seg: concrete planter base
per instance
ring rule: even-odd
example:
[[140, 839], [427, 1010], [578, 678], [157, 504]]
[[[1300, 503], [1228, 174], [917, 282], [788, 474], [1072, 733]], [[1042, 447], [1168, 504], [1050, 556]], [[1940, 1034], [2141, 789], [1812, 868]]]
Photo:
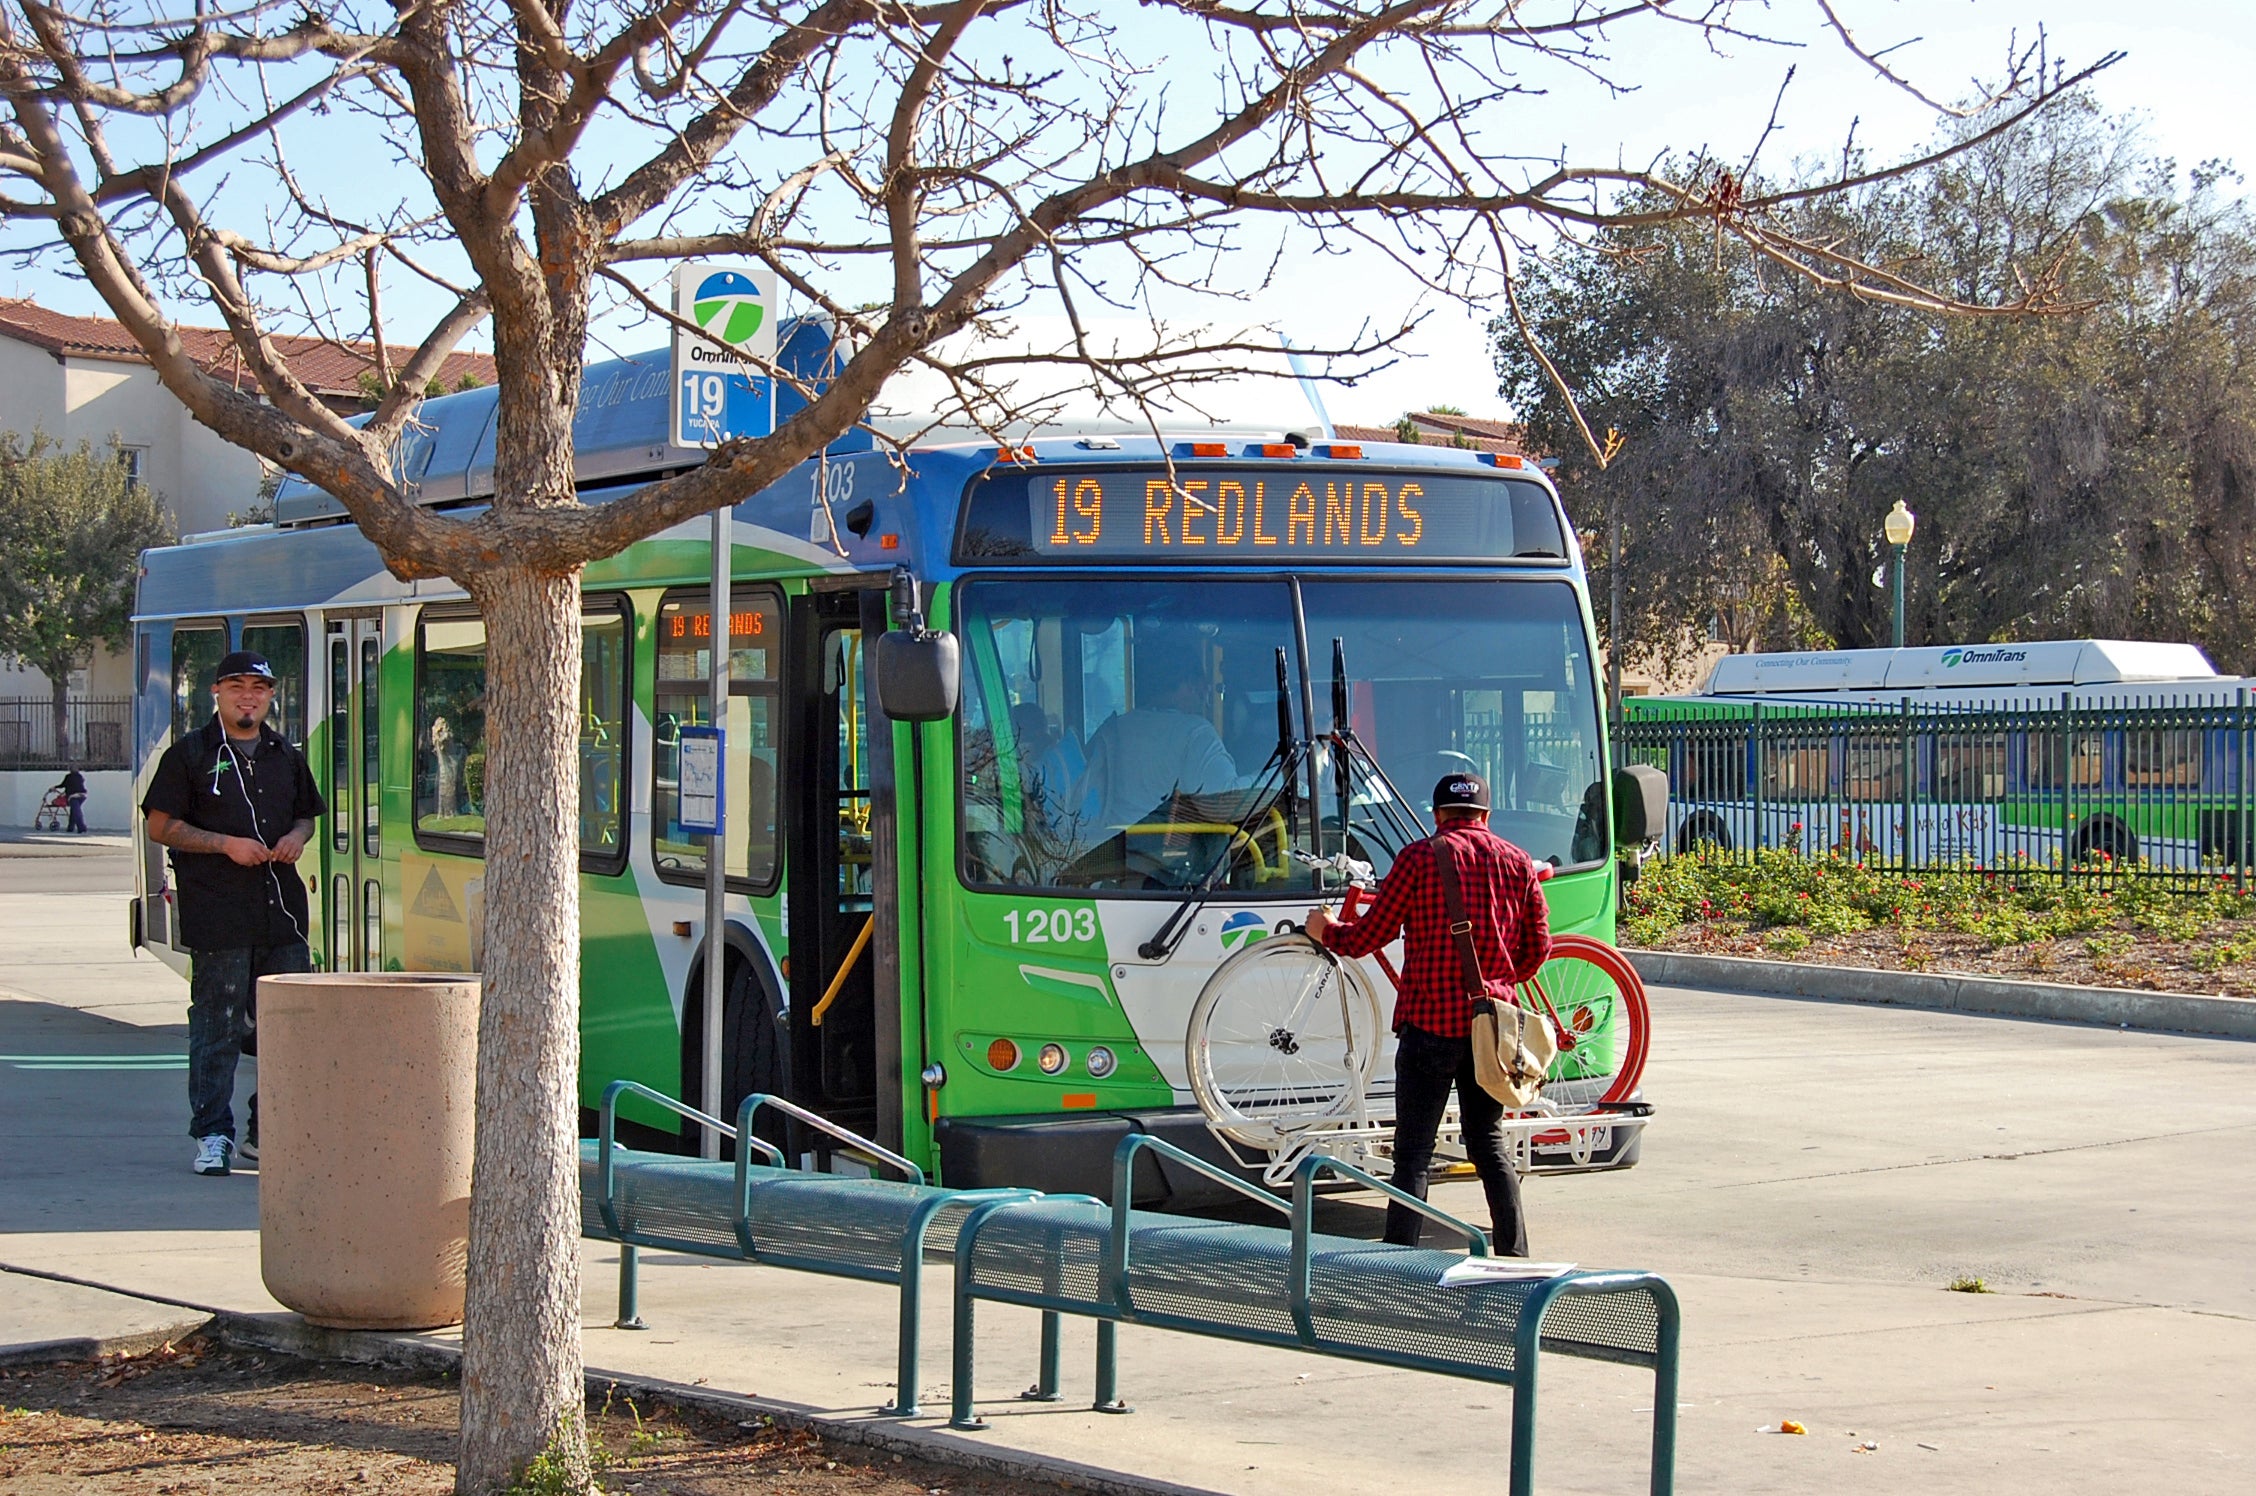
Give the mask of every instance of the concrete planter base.
[[454, 1324], [462, 1320], [472, 1154], [479, 986], [476, 976], [408, 973], [338, 973], [263, 977], [259, 981], [260, 1207], [262, 1274], [269, 1293], [316, 1325], [346, 1329], [422, 1329]]

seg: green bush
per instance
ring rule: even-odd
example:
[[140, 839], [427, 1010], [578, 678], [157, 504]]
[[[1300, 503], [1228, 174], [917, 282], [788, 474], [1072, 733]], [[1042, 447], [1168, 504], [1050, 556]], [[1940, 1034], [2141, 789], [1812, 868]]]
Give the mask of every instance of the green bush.
[[[2058, 870], [2020, 861], [2006, 867], [1906, 874], [1835, 853], [1811, 858], [1787, 849], [1761, 849], [1751, 859], [1710, 849], [1653, 861], [1627, 892], [1620, 929], [1628, 945], [1657, 945], [1685, 927], [1764, 933], [1766, 949], [1797, 951], [1815, 937], [1884, 929], [1903, 937], [1925, 931], [1977, 936], [1996, 948], [2095, 934], [2094, 954], [2128, 950], [2129, 931], [2175, 944], [2205, 940], [2224, 922], [2256, 917], [2256, 897], [2238, 893], [2224, 877], [2204, 889], [2189, 892], [2135, 879], [2060, 878]], [[2247, 949], [2231, 940], [2206, 948], [2197, 960], [2220, 967], [2256, 952], [2256, 936]]]

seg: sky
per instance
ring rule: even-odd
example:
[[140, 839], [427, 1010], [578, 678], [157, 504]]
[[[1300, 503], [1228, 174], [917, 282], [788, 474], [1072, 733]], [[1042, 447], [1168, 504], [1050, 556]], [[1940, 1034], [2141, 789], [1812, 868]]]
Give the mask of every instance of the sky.
[[[1607, 74], [1632, 88], [1622, 95], [1556, 69], [1557, 91], [1517, 100], [1496, 118], [1498, 131], [1522, 130], [1529, 154], [1563, 153], [1578, 164], [1643, 165], [1662, 153], [1689, 155], [1705, 147], [1735, 163], [1746, 158], [1778, 99], [1778, 130], [1764, 146], [1762, 162], [1780, 169], [1799, 157], [1837, 155], [1851, 126], [1876, 161], [1916, 152], [1938, 127], [1932, 110], [1873, 74], [1825, 30], [1818, 0], [1743, 0], [1738, 22], [1775, 39], [1729, 41], [1710, 53], [1681, 28], [1645, 23], [1620, 27]], [[2256, 114], [2247, 105], [2248, 80], [2256, 75], [2256, 0], [1864, 0], [1834, 0], [1837, 11], [1867, 49], [1894, 47], [1888, 61], [1932, 96], [1956, 100], [2002, 74], [2010, 43], [2044, 32], [2050, 56], [2074, 69], [2115, 50], [2128, 54], [2093, 85], [2105, 109], [2142, 117], [2147, 144], [2182, 167], [2220, 156], [2256, 173]], [[1484, 314], [1454, 305], [1432, 305], [1396, 365], [1324, 393], [1330, 416], [1342, 423], [1390, 424], [1406, 410], [1449, 402], [1479, 416], [1510, 416], [1496, 389]], [[1243, 310], [1248, 320], [1274, 320], [1303, 348], [1347, 341], [1365, 324], [1393, 327], [1417, 305], [1418, 287], [1381, 254], [1366, 249], [1349, 256], [1288, 256], [1268, 290]], [[104, 314], [92, 292], [53, 263], [0, 277], [0, 289], [64, 311]], [[397, 335], [417, 332], [439, 308], [415, 304], [412, 288], [387, 286], [387, 319]], [[657, 328], [622, 329], [614, 318], [601, 339], [611, 349], [647, 348], [665, 341]], [[336, 152], [379, 149], [338, 134]], [[327, 176], [350, 162], [324, 159], [317, 174]], [[1795, 73], [1781, 100], [1778, 89], [1789, 68]]]
[[[2116, 50], [2128, 54], [2093, 84], [2108, 111], [2143, 115], [2145, 138], [2155, 152], [2184, 166], [2223, 157], [2256, 176], [2256, 111], [2250, 104], [2251, 79], [2256, 77], [2256, 0], [1856, 0], [1839, 0], [1837, 8], [1867, 50], [1920, 39], [1887, 59], [1933, 97], [1953, 99], [1969, 93], [1974, 77], [1997, 78], [2011, 37], [2033, 38], [2041, 22], [2050, 52], [2074, 69]], [[1787, 67], [1796, 68], [1762, 159], [1781, 165], [1802, 154], [1837, 154], [1852, 120], [1877, 159], [1913, 150], [1935, 130], [1935, 116], [1920, 102], [1886, 84], [1810, 22], [1820, 14], [1807, 0], [1773, 0], [1778, 34], [1807, 44], [1795, 50], [1743, 43], [1728, 57], [1709, 57], [1678, 44], [1661, 55], [1620, 51], [1622, 71], [1638, 79], [1637, 93], [1615, 101], [1594, 87], [1555, 95], [1557, 137], [1580, 159], [1601, 151], [1639, 165], [1661, 150], [1685, 154], [1706, 143], [1727, 159], [1742, 160], [1760, 135]], [[1413, 359], [1325, 398], [1334, 421], [1382, 424], [1438, 400], [1475, 414], [1506, 418], [1480, 321], [1439, 309], [1419, 328]], [[1411, 290], [1375, 255], [1357, 278], [1369, 301], [1400, 303]], [[1279, 298], [1281, 304], [1337, 304], [1298, 286]]]

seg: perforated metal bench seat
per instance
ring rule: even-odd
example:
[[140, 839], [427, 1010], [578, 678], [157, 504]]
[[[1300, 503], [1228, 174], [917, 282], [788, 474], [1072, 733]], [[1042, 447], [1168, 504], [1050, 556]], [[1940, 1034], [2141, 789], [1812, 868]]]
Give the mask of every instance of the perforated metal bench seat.
[[[581, 1141], [579, 1162], [583, 1237], [620, 1243], [619, 1328], [639, 1329], [639, 1251], [654, 1248], [900, 1286], [897, 1393], [884, 1413], [916, 1416], [921, 1286], [926, 1256], [951, 1251], [967, 1214], [985, 1203], [1034, 1197], [1024, 1190], [951, 1191], [928, 1185], [912, 1163], [787, 1102], [759, 1094], [744, 1098], [734, 1129], [635, 1082], [614, 1081], [605, 1092], [598, 1139]], [[742, 1163], [693, 1159], [623, 1148], [615, 1142], [619, 1099], [631, 1095], [721, 1132], [753, 1150]], [[819, 1132], [909, 1177], [899, 1180], [814, 1173], [782, 1167], [782, 1154], [751, 1135], [750, 1117], [761, 1106], [773, 1106]]]
[[1145, 1149], [1201, 1171], [1273, 1209], [1283, 1203], [1156, 1139], [1132, 1134], [1115, 1151], [1115, 1201], [1061, 1196], [987, 1203], [974, 1209], [959, 1230], [956, 1258], [952, 1427], [975, 1429], [973, 1305], [982, 1299], [1042, 1312], [1041, 1368], [1033, 1395], [1048, 1400], [1058, 1395], [1058, 1316], [1072, 1314], [1097, 1320], [1096, 1408], [1127, 1412], [1116, 1394], [1117, 1326], [1133, 1324], [1511, 1385], [1513, 1406], [1510, 1478], [1511, 1496], [1531, 1496], [1537, 1375], [1543, 1350], [1652, 1370], [1655, 1392], [1650, 1491], [1665, 1496], [1672, 1490], [1678, 1336], [1678, 1304], [1664, 1279], [1642, 1272], [1572, 1273], [1544, 1279], [1441, 1284], [1463, 1254], [1318, 1234], [1313, 1229], [1314, 1182], [1323, 1170], [1346, 1175], [1453, 1228], [1483, 1257], [1487, 1244], [1478, 1231], [1339, 1161], [1311, 1155], [1296, 1165], [1289, 1229], [1131, 1210], [1133, 1161]]
[[659, 1249], [760, 1261], [842, 1275], [896, 1282], [901, 1270], [904, 1239], [920, 1209], [926, 1209], [925, 1255], [952, 1253], [957, 1229], [973, 1203], [958, 1192], [897, 1181], [817, 1175], [762, 1165], [747, 1165], [746, 1214], [740, 1235], [736, 1165], [614, 1147], [611, 1208], [616, 1222], [605, 1219], [598, 1142], [586, 1139], [581, 1145], [580, 1167], [584, 1236]]
[[[1293, 1237], [1280, 1229], [1132, 1211], [1123, 1306], [1106, 1284], [1114, 1210], [1097, 1202], [1046, 1198], [997, 1211], [981, 1224], [960, 1267], [960, 1290], [974, 1297], [1352, 1357], [1499, 1381], [1511, 1381], [1523, 1308], [1546, 1281], [1443, 1287], [1438, 1279], [1462, 1254], [1317, 1234], [1309, 1238], [1305, 1326], [1296, 1312]], [[1637, 1282], [1548, 1302], [1541, 1330], [1544, 1350], [1653, 1368], [1659, 1354], [1661, 1305], [1648, 1285]]]

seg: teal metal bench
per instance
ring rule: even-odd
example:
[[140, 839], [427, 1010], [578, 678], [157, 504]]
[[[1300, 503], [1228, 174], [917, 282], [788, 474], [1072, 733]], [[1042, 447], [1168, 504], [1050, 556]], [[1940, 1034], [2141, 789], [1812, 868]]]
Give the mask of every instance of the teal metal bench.
[[[1458, 1254], [1316, 1234], [1312, 1203], [1319, 1174], [1333, 1173], [1400, 1200], [1464, 1236], [1471, 1256], [1489, 1255], [1484, 1233], [1344, 1163], [1310, 1156], [1296, 1170], [1290, 1204], [1149, 1136], [1130, 1135], [1115, 1152], [1115, 1198], [1109, 1205], [1083, 1196], [988, 1202], [975, 1208], [957, 1231], [952, 1427], [983, 1428], [974, 1410], [973, 1305], [980, 1299], [1043, 1311], [1039, 1395], [1057, 1396], [1057, 1314], [1097, 1319], [1096, 1409], [1129, 1412], [1116, 1393], [1116, 1326], [1134, 1324], [1444, 1374], [1512, 1386], [1511, 1496], [1531, 1494], [1539, 1352], [1543, 1351], [1651, 1368], [1656, 1377], [1650, 1491], [1661, 1496], [1673, 1490], [1679, 1311], [1674, 1294], [1662, 1278], [1643, 1272], [1572, 1273], [1545, 1280], [1442, 1287], [1439, 1280]], [[1289, 1228], [1216, 1222], [1132, 1209], [1132, 1161], [1147, 1148], [1204, 1173], [1289, 1216]]]
[[[581, 1142], [583, 1236], [621, 1245], [619, 1327], [644, 1329], [639, 1312], [639, 1251], [646, 1247], [900, 1286], [898, 1381], [894, 1401], [880, 1411], [893, 1416], [918, 1417], [919, 1326], [925, 1256], [952, 1251], [960, 1224], [980, 1205], [1038, 1198], [1026, 1190], [950, 1191], [929, 1185], [915, 1164], [804, 1109], [763, 1093], [745, 1097], [734, 1127], [638, 1083], [616, 1080], [603, 1095], [598, 1138]], [[734, 1162], [707, 1161], [628, 1149], [615, 1143], [617, 1103], [630, 1094], [739, 1141]], [[752, 1116], [764, 1106], [782, 1112], [904, 1175], [901, 1180], [846, 1177], [791, 1169], [781, 1152], [752, 1131]]]

